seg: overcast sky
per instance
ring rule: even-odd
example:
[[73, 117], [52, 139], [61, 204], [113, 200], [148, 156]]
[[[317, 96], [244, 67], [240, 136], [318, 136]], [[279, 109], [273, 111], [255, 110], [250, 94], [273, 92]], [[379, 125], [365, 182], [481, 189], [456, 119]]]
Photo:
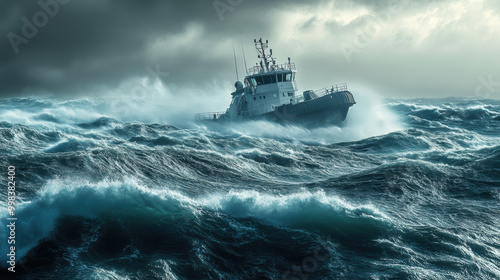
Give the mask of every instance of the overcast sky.
[[240, 42], [243, 42], [249, 67], [258, 61], [253, 44], [253, 38], [268, 39], [278, 62], [285, 62], [289, 55], [298, 67], [298, 90], [317, 89], [333, 84], [346, 82], [351, 86], [369, 88], [384, 97], [435, 97], [458, 96], [500, 98], [500, 2], [496, 0], [439, 0], [399, 1], [345, 0], [341, 1], [303, 0], [274, 1], [262, 0], [195, 0], [191, 1], [167, 0], [132, 1], [126, 0], [43, 0], [37, 1], [0, 1], [0, 32], [3, 36], [0, 45], [0, 96], [53, 96], [58, 97], [101, 96], [107, 92], [115, 91], [134, 78], [153, 76], [156, 71], [167, 87], [188, 87], [201, 89], [210, 84], [231, 85], [236, 80], [232, 50], [234, 41], [239, 61], [240, 73], [244, 73]]

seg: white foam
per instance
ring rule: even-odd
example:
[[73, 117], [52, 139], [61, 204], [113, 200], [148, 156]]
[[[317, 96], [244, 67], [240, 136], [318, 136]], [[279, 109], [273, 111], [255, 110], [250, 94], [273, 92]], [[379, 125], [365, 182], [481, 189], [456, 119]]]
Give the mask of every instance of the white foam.
[[232, 191], [226, 194], [216, 194], [200, 200], [200, 203], [206, 207], [238, 217], [251, 217], [260, 219], [271, 224], [282, 226], [288, 226], [298, 228], [310, 228], [333, 231], [347, 232], [351, 233], [359, 227], [367, 226], [370, 223], [385, 223], [390, 222], [389, 218], [372, 205], [366, 205], [356, 206], [335, 195], [328, 195], [323, 190], [313, 192], [304, 189], [299, 192], [285, 195], [262, 194], [256, 191]]
[[[322, 191], [312, 192], [305, 190], [296, 193], [284, 195], [274, 194], [263, 194], [256, 191], [234, 191], [196, 198], [191, 198], [172, 190], [152, 190], [129, 178], [121, 182], [104, 181], [93, 184], [84, 181], [66, 180], [52, 180], [43, 188], [33, 200], [17, 204], [16, 245], [18, 259], [22, 257], [41, 240], [50, 234], [57, 219], [64, 216], [79, 216], [89, 218], [94, 218], [111, 211], [121, 216], [136, 212], [152, 215], [167, 215], [178, 217], [180, 222], [188, 222], [200, 215], [202, 209], [222, 212], [237, 217], [253, 217], [273, 225], [324, 230], [344, 231], [351, 234], [366, 227], [375, 228], [391, 220], [372, 205], [356, 206], [335, 195], [329, 195]], [[7, 227], [1, 227], [2, 244], [6, 244]], [[7, 212], [2, 209], [0, 220], [6, 220]], [[1, 261], [5, 264], [6, 254], [0, 256]]]

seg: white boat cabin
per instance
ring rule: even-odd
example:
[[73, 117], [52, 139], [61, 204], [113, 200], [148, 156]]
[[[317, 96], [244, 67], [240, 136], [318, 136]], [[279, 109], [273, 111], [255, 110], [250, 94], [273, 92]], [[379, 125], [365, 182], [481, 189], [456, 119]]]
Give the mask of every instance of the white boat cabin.
[[297, 100], [296, 92], [298, 91], [295, 80], [296, 73], [295, 64], [290, 62], [290, 57], [287, 64], [277, 65], [272, 57], [272, 49], [268, 56], [265, 52], [269, 43], [263, 43], [261, 38], [259, 41], [255, 40], [255, 44], [261, 59], [260, 65], [255, 66], [249, 70], [250, 75], [246, 76], [244, 80], [244, 84], [239, 81], [235, 83], [236, 90], [232, 93], [233, 99], [227, 112], [230, 118], [234, 119], [242, 117], [251, 117], [261, 115], [272, 111], [277, 107], [284, 104], [294, 104]]

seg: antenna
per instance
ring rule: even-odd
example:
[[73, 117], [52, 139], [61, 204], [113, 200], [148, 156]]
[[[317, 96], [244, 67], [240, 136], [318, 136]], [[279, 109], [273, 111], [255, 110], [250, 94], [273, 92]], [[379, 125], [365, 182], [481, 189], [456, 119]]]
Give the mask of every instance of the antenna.
[[274, 60], [272, 57], [272, 50], [270, 55], [266, 54], [265, 50], [269, 48], [268, 40], [264, 43], [261, 37], [259, 40], [254, 39], [255, 46], [258, 52], [258, 56], [261, 60], [261, 68], [263, 72], [269, 72], [270, 70], [270, 66], [269, 68], [270, 60], [274, 65]]
[[240, 40], [242, 51], [244, 62], [246, 73], [248, 75], [249, 75], [248, 70], [246, 59], [245, 53], [243, 45], [241, 38], [240, 39]]
[[237, 79], [238, 82], [239, 80], [238, 68], [237, 63], [235, 49], [234, 44], [234, 40], [233, 42], [233, 52], [234, 58], [235, 68]]

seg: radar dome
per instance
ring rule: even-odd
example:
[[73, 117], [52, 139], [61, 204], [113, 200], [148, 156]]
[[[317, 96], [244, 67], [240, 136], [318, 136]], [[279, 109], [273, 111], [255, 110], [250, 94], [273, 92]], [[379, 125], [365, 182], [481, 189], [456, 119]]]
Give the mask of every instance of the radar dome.
[[236, 81], [234, 86], [236, 86], [234, 87], [238, 90], [243, 89], [243, 83], [240, 81]]

